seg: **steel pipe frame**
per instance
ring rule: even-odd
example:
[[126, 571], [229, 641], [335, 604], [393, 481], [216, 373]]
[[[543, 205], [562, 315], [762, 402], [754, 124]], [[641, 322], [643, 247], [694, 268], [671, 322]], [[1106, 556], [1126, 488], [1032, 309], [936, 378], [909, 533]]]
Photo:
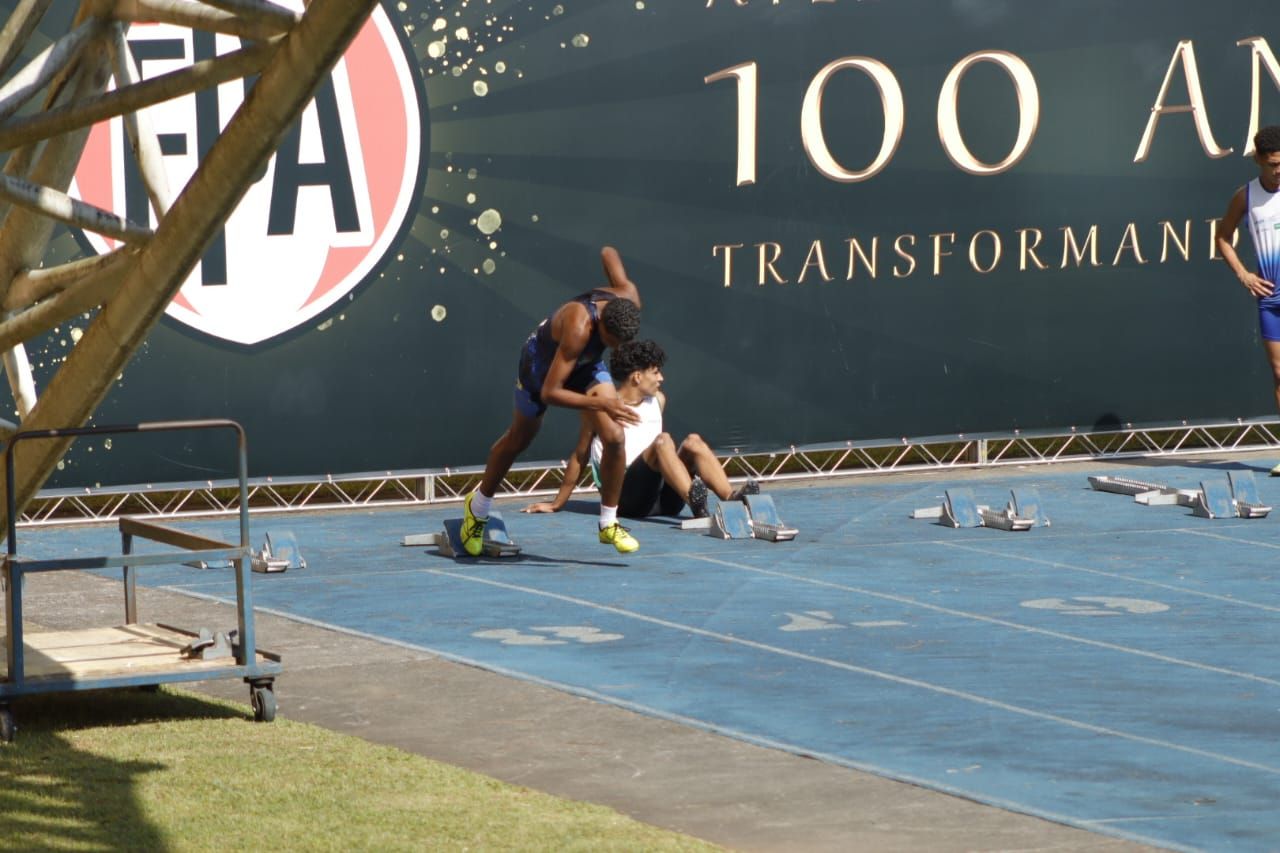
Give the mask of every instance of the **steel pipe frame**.
[[45, 12], [51, 4], [52, 0], [20, 0], [0, 31], [0, 75], [4, 74], [19, 56], [23, 47], [34, 32]]
[[99, 19], [90, 19], [62, 37], [35, 57], [0, 88], [0, 119], [8, 118], [42, 90], [78, 58], [93, 36], [99, 33], [103, 25]]
[[[192, 0], [116, 0], [110, 9], [117, 20], [144, 23], [163, 23], [233, 35], [249, 40], [263, 40], [288, 32], [296, 22], [293, 18], [286, 20], [279, 17], [250, 10], [248, 14], [239, 14]], [[365, 0], [351, 0], [353, 8], [360, 8]]]
[[[139, 255], [119, 291], [103, 306], [21, 426], [25, 429], [56, 429], [85, 423], [197, 263], [214, 231], [225, 222], [256, 174], [265, 165], [289, 126], [301, 113], [325, 74], [329, 72], [366, 20], [378, 0], [313, 0], [297, 25], [284, 38], [240, 110], [233, 117]], [[42, 441], [19, 460], [15, 480], [16, 502], [21, 508], [31, 499], [70, 445], [70, 437]], [[9, 269], [0, 268], [0, 279], [7, 286], [17, 272], [36, 266], [35, 260], [18, 263], [9, 220], [0, 231], [0, 258]], [[53, 157], [57, 166], [74, 168], [83, 140], [83, 131], [50, 140], [28, 179], [34, 179], [56, 145], [70, 137], [80, 137], [75, 158]], [[132, 1], [116, 5], [127, 14], [165, 4]], [[107, 67], [105, 44], [97, 61]], [[14, 210], [8, 220], [26, 211]], [[65, 154], [66, 142], [56, 154]], [[52, 186], [60, 182], [36, 181]], [[257, 31], [257, 38], [271, 34]]]
[[16, 311], [30, 306], [71, 287], [82, 281], [129, 262], [132, 257], [131, 251], [126, 246], [109, 252], [80, 259], [53, 267], [30, 270], [21, 273], [14, 278], [3, 306], [7, 310]]
[[[53, 230], [53, 222], [38, 213], [6, 204], [0, 207], [5, 219], [0, 229], [0, 303], [6, 299], [9, 285], [18, 272], [38, 266]], [[53, 187], [67, 187], [79, 159], [88, 131], [85, 129], [37, 144], [25, 146], [12, 153], [3, 171], [6, 176], [23, 178], [34, 184]], [[74, 62], [62, 69], [49, 84], [45, 102], [46, 108], [87, 97], [104, 90], [109, 74], [101, 29], [79, 52]], [[35, 407], [37, 399], [29, 362], [20, 343], [4, 351], [4, 367], [21, 417], [25, 419]], [[85, 25], [90, 3], [86, 1], [80, 6], [75, 26]]]
[[180, 70], [171, 72], [106, 93], [88, 102], [77, 102], [0, 124], [0, 149], [23, 145], [89, 126], [100, 121], [124, 115], [153, 105], [256, 73], [270, 60], [278, 46], [278, 40], [272, 40], [222, 55], [214, 59], [202, 60]]

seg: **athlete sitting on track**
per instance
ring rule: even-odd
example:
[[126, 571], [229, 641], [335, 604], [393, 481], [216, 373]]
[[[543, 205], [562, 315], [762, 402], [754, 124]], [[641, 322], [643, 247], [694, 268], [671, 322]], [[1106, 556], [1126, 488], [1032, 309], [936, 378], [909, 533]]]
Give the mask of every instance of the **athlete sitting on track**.
[[[626, 470], [618, 506], [620, 516], [639, 519], [650, 515], [677, 515], [687, 502], [695, 516], [706, 516], [708, 488], [723, 500], [738, 500], [745, 494], [758, 494], [759, 488], [753, 479], [735, 490], [730, 483], [718, 458], [700, 436], [690, 433], [677, 448], [671, 436], [663, 430], [663, 411], [667, 400], [661, 390], [665, 354], [659, 345], [652, 341], [631, 341], [620, 346], [611, 354], [610, 371], [618, 387], [618, 397], [635, 411], [637, 421], [624, 425]], [[558, 512], [569, 499], [579, 479], [582, 467], [589, 460], [598, 486], [602, 444], [585, 412], [577, 444], [567, 463], [562, 485], [554, 501], [531, 504], [523, 512]]]
[[633, 410], [620, 400], [602, 360], [604, 350], [632, 339], [639, 330], [640, 300], [636, 286], [628, 279], [617, 251], [607, 246], [601, 252], [608, 285], [583, 294], [566, 303], [541, 322], [524, 344], [519, 362], [512, 423], [491, 449], [480, 486], [466, 498], [461, 535], [466, 552], [474, 557], [483, 551], [483, 532], [495, 491], [520, 453], [526, 449], [537, 434], [548, 404], [581, 410], [583, 418], [602, 439], [599, 473], [601, 498], [599, 540], [626, 554], [639, 548], [639, 543], [617, 521], [618, 500], [626, 465], [623, 449], [623, 426], [640, 420]]

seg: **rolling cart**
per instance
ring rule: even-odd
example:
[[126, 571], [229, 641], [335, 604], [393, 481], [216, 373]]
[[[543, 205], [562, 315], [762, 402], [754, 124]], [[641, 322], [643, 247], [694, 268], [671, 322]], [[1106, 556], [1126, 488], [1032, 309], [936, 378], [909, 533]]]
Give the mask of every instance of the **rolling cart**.
[[[17, 730], [11, 701], [25, 695], [129, 687], [152, 688], [161, 684], [237, 677], [248, 683], [255, 719], [267, 723], [275, 718], [274, 678], [281, 672], [280, 656], [256, 648], [251, 589], [251, 549], [249, 543], [246, 439], [243, 428], [235, 421], [215, 419], [18, 432], [10, 438], [4, 451], [7, 498], [7, 554], [0, 569], [0, 583], [5, 589], [6, 672], [0, 683], [0, 742], [12, 742]], [[120, 518], [121, 554], [37, 560], [18, 554], [13, 454], [22, 441], [72, 436], [211, 429], [233, 429], [238, 440], [239, 544], [228, 543], [136, 518]], [[157, 623], [139, 623], [137, 610], [136, 573], [142, 567], [177, 563], [228, 561], [234, 566], [237, 596], [238, 628], [228, 634], [187, 630]], [[22, 600], [25, 575], [40, 572], [111, 568], [122, 567], [126, 622], [119, 627], [24, 634]], [[147, 539], [179, 550], [142, 554], [132, 553], [135, 538]]]

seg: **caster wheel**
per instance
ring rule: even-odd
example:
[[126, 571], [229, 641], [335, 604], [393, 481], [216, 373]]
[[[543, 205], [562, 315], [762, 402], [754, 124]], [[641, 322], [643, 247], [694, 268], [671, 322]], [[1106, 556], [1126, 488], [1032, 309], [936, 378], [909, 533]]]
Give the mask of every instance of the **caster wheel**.
[[251, 701], [255, 720], [259, 722], [272, 722], [276, 714], [276, 702], [272, 686], [253, 686], [251, 690]]
[[17, 727], [12, 710], [8, 706], [0, 707], [0, 743], [11, 743], [15, 740]]

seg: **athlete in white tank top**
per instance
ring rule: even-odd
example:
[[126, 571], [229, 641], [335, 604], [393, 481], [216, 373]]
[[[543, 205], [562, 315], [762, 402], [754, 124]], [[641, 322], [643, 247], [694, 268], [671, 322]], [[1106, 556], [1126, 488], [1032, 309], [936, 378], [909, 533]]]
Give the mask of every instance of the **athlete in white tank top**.
[[[1255, 179], [1245, 186], [1247, 224], [1255, 249], [1257, 264], [1257, 274], [1263, 279], [1274, 284], [1280, 280], [1280, 192], [1276, 189], [1268, 190], [1260, 179]], [[1273, 290], [1271, 294], [1260, 299], [1260, 303], [1266, 305], [1280, 304], [1280, 295]]]
[[[1241, 284], [1257, 301], [1260, 333], [1272, 371], [1275, 397], [1280, 408], [1280, 295], [1276, 287], [1280, 279], [1280, 126], [1269, 126], [1259, 131], [1254, 138], [1254, 159], [1259, 176], [1234, 194], [1224, 217], [1220, 220], [1216, 234], [1216, 248]], [[1237, 229], [1242, 222], [1246, 224], [1254, 244], [1257, 272], [1248, 270], [1240, 259], [1234, 246]], [[1280, 464], [1270, 471], [1273, 476], [1280, 475]]]
[[[626, 463], [628, 467], [654, 442], [663, 431], [663, 423], [662, 406], [658, 396], [645, 396], [639, 403], [629, 406], [636, 412], [640, 419], [639, 423], [624, 425], [624, 444]], [[597, 435], [592, 439], [590, 455], [593, 471], [598, 470], [603, 453], [603, 444]]]

